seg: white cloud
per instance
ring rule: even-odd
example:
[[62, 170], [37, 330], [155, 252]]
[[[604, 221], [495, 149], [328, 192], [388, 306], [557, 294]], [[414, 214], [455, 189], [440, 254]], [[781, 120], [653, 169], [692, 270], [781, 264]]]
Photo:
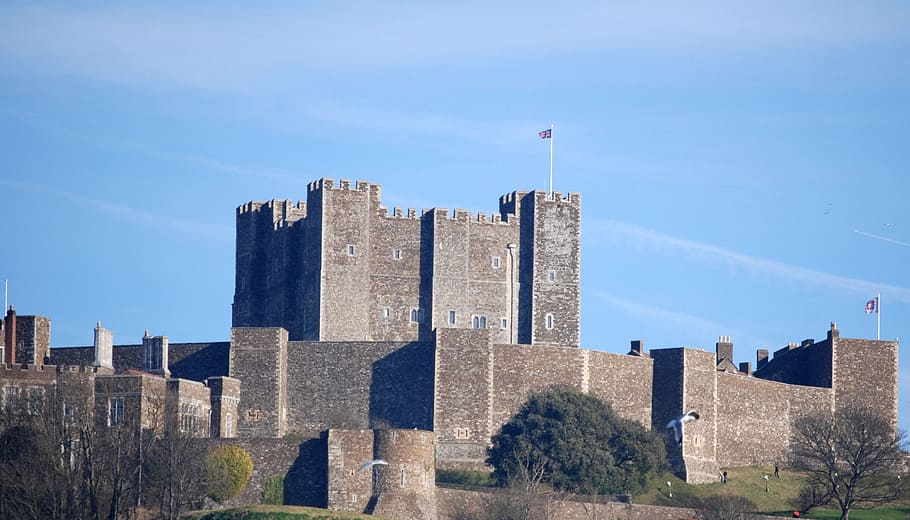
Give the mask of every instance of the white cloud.
[[879, 292], [888, 294], [890, 298], [906, 303], [910, 303], [910, 289], [852, 278], [844, 277], [743, 254], [725, 248], [670, 236], [652, 230], [621, 222], [603, 219], [587, 219], [583, 224], [587, 238], [595, 240], [604, 239], [615, 239], [626, 240], [638, 247], [667, 254], [682, 254], [690, 260], [708, 265], [725, 265], [729, 267], [740, 268], [785, 279], [842, 290], [861, 295], [867, 295]]

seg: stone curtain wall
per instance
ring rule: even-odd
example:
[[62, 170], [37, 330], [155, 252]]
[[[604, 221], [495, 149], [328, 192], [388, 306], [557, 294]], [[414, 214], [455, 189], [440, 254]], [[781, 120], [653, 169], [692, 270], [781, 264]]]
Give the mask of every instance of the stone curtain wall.
[[[434, 351], [432, 343], [350, 342], [291, 342], [288, 348], [288, 379], [289, 431], [313, 431], [331, 428], [350, 428], [389, 427], [431, 429], [433, 409], [433, 379]], [[247, 401], [249, 382], [243, 381], [242, 402]]]
[[728, 373], [717, 373], [717, 440], [716, 457], [719, 467], [732, 467], [758, 464], [762, 465], [785, 464], [789, 457], [789, 440], [796, 420], [808, 414], [819, 413], [831, 410], [833, 393], [831, 389], [791, 385]]
[[648, 358], [589, 350], [582, 350], [588, 355], [588, 390], [590, 394], [610, 404], [621, 417], [637, 421], [648, 429], [652, 427], [652, 399], [653, 373], [653, 360]]
[[651, 389], [651, 359], [584, 350], [572, 347], [540, 347], [520, 345], [490, 345], [489, 331], [441, 330], [437, 332], [436, 361], [436, 390], [434, 428], [437, 438], [437, 462], [442, 468], [485, 469], [485, 450], [492, 435], [519, 410], [531, 394], [556, 385], [572, 386], [617, 405], [615, 409], [621, 416], [642, 422], [645, 427], [650, 427]]

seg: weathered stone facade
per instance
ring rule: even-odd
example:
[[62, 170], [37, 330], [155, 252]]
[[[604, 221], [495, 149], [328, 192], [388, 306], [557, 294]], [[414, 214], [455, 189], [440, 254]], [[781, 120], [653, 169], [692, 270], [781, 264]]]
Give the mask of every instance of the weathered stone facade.
[[[189, 428], [212, 416], [198, 432], [248, 447], [256, 465], [252, 487], [236, 500], [256, 501], [267, 478], [284, 477], [286, 503], [383, 513], [398, 518], [448, 518], [451, 508], [434, 498], [434, 468], [482, 469], [490, 439], [533, 393], [557, 385], [574, 387], [605, 400], [621, 415], [662, 433], [670, 420], [685, 411], [697, 409], [700, 419], [688, 424], [681, 447], [668, 439], [669, 458], [677, 474], [691, 483], [715, 482], [722, 468], [787, 461], [794, 426], [798, 418], [855, 404], [871, 405], [897, 429], [898, 342], [841, 338], [833, 322], [825, 340], [790, 344], [772, 354], [758, 350], [754, 373], [749, 362], [736, 369], [732, 339], [722, 335], [712, 351], [690, 348], [669, 348], [647, 351], [635, 340], [628, 356], [579, 348], [580, 196], [518, 191], [500, 198], [500, 213], [490, 218], [461, 210], [389, 211], [380, 205], [379, 185], [321, 180], [310, 185], [306, 204], [277, 200], [240, 206], [237, 216], [237, 271], [231, 342], [169, 344], [166, 337], [146, 335], [141, 345], [110, 346], [110, 336], [96, 332], [96, 346], [49, 350], [50, 320], [8, 313], [3, 329], [5, 363], [0, 369], [3, 400], [44, 395], [51, 389], [84, 394], [101, 423], [122, 412], [127, 420], [152, 421], [158, 401], [165, 399], [164, 416]], [[389, 464], [366, 475], [357, 471], [364, 460], [385, 457]]]
[[514, 192], [501, 198], [498, 215], [474, 214], [464, 210], [431, 209], [418, 216], [415, 211], [389, 210], [381, 204], [381, 186], [365, 182], [336, 184], [329, 178], [310, 183], [306, 202], [279, 200], [246, 203], [237, 209], [236, 287], [233, 309], [233, 327], [284, 327], [292, 340], [347, 341], [430, 341], [434, 330], [446, 328], [490, 329], [497, 343], [578, 346], [580, 321], [580, 194]]

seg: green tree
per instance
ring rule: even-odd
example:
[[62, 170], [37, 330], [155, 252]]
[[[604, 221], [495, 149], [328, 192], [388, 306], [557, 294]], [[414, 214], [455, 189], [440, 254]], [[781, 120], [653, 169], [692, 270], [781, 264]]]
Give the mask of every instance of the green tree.
[[601, 494], [638, 493], [644, 488], [649, 477], [665, 467], [666, 457], [663, 444], [659, 437], [636, 422], [621, 418], [603, 401], [572, 388], [556, 387], [531, 396], [514, 417], [493, 437], [487, 460], [495, 469], [493, 476], [500, 485], [514, 484], [517, 479], [530, 489], [544, 484], [561, 491], [585, 494]]
[[808, 477], [800, 496], [803, 509], [835, 503], [841, 508], [841, 520], [847, 520], [851, 510], [887, 503], [899, 498], [901, 494], [899, 474], [905, 434], [880, 415], [861, 407], [844, 408], [834, 415], [822, 414], [804, 417], [797, 421], [793, 441], [793, 466], [807, 473]]
[[253, 468], [253, 462], [248, 452], [238, 445], [220, 445], [209, 452], [206, 458], [206, 479], [208, 495], [215, 501], [222, 502], [233, 497], [244, 489], [252, 476]]

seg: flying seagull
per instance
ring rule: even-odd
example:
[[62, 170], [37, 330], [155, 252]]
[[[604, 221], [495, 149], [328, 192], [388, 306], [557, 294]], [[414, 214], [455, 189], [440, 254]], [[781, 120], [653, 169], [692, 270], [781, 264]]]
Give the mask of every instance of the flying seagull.
[[699, 418], [699, 414], [694, 410], [692, 410], [672, 420], [667, 424], [667, 428], [673, 428], [675, 433], [675, 439], [678, 445], [682, 445], [683, 430], [683, 426], [685, 423], [693, 421]]
[[374, 459], [363, 464], [359, 469], [361, 471], [371, 468], [376, 465], [388, 465], [388, 462], [382, 459]]

